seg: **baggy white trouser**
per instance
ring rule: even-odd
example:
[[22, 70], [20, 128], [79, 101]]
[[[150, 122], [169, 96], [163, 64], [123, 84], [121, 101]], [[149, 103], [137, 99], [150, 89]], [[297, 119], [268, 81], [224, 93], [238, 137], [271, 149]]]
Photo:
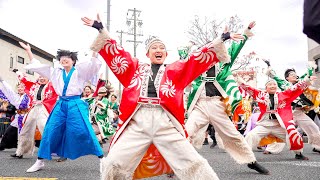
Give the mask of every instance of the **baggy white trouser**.
[[221, 101], [221, 97], [217, 96], [212, 97], [200, 97], [191, 113], [185, 126], [191, 141], [193, 140], [192, 138], [197, 136], [198, 130], [209, 124], [209, 123], [213, 125], [217, 133], [222, 139], [224, 148], [236, 162], [240, 164], [249, 163], [256, 161], [255, 156], [251, 148], [247, 143], [244, 138], [236, 128], [229, 118], [225, 112], [226, 108], [225, 104]]
[[[285, 142], [287, 141], [287, 134], [285, 129], [280, 126], [279, 122], [275, 119], [271, 120], [263, 120], [259, 122], [257, 122], [257, 126], [248, 133], [245, 137], [245, 138], [248, 143], [252, 148], [256, 148], [260, 142], [260, 140], [264, 137], [268, 136], [270, 134], [279, 138]], [[296, 150], [294, 151], [297, 155], [298, 154], [304, 149], [299, 149], [301, 150]]]
[[146, 152], [151, 143], [153, 143], [162, 155], [174, 172], [177, 177], [183, 180], [199, 180], [218, 179], [216, 174], [205, 159], [195, 150], [191, 144], [175, 127], [164, 110], [159, 106], [149, 105], [149, 107], [142, 105], [133, 117], [114, 145], [111, 148], [107, 157], [103, 159], [102, 168], [102, 173], [101, 178], [104, 180], [124, 180], [131, 179], [135, 170]]
[[26, 154], [32, 154], [34, 149], [35, 144], [35, 140], [34, 138], [36, 130], [36, 126], [40, 132], [42, 136], [44, 129], [44, 128], [48, 118], [48, 113], [45, 107], [41, 104], [36, 104], [28, 113], [21, 131], [18, 138], [18, 146], [16, 151], [16, 155], [20, 156]]
[[296, 124], [307, 134], [308, 138], [308, 143], [312, 145], [312, 147], [316, 148], [316, 149], [320, 150], [320, 133], [319, 128], [311, 118], [305, 114], [302, 110], [297, 109], [293, 111], [293, 118]]
[[268, 144], [265, 150], [273, 154], [278, 154], [283, 150], [286, 145], [286, 143], [281, 143], [275, 142], [271, 144]]

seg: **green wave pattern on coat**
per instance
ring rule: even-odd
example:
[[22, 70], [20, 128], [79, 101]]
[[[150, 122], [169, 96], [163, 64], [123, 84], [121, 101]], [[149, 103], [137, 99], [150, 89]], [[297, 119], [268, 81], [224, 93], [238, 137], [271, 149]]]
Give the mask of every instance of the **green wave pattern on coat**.
[[[237, 82], [235, 80], [232, 74], [231, 69], [238, 55], [246, 42], [248, 38], [245, 34], [245, 39], [239, 42], [239, 43], [234, 42], [233, 41], [231, 46], [229, 47], [228, 52], [231, 57], [231, 61], [228, 63], [219, 63], [220, 67], [219, 72], [216, 77], [217, 81], [229, 98], [229, 103], [231, 104], [231, 108], [232, 112], [234, 111], [239, 103], [242, 99], [242, 96], [238, 88]], [[197, 79], [192, 82], [192, 89], [189, 95], [188, 100], [187, 108], [189, 109], [190, 105], [193, 101], [197, 101], [198, 100], [193, 98], [198, 90], [198, 89], [202, 82], [201, 80], [201, 76], [200, 75]]]

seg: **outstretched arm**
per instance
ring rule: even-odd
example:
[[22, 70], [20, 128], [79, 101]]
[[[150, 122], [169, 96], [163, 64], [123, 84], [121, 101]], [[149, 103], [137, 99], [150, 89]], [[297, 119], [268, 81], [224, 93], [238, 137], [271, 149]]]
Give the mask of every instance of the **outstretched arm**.
[[14, 91], [10, 85], [6, 82], [2, 80], [1, 82], [0, 80], [0, 84], [2, 84], [2, 88], [0, 85], [0, 87], [3, 93], [7, 98], [11, 104], [15, 106], [18, 110], [19, 109], [20, 103], [20, 96], [15, 92]]
[[17, 74], [18, 78], [22, 84], [23, 83], [25, 86], [25, 91], [28, 95], [30, 91], [30, 89], [37, 83], [28, 79], [27, 78], [25, 74], [21, 72], [16, 69], [14, 69], [13, 72], [15, 72]]
[[108, 31], [103, 28], [99, 15], [97, 15], [97, 20], [93, 20], [89, 18], [85, 17], [81, 18], [84, 23], [84, 25], [92, 27], [98, 30], [99, 34], [95, 41], [91, 47], [92, 50], [99, 53], [103, 58], [111, 70], [123, 85], [124, 87], [128, 87], [133, 77], [138, 66], [138, 61], [136, 58], [132, 58], [130, 54], [117, 44], [115, 40], [111, 39]]
[[303, 93], [303, 91], [307, 89], [310, 84], [311, 86], [310, 80], [311, 79], [307, 78], [304, 80], [299, 82], [292, 86], [288, 89], [286, 89], [288, 90], [281, 92], [285, 95], [289, 97], [290, 98], [288, 98], [290, 102], [294, 101], [297, 97]]
[[256, 24], [255, 21], [251, 22], [245, 30], [243, 34], [244, 35], [244, 39], [239, 42], [240, 43], [232, 42], [232, 45], [229, 47], [228, 52], [230, 56], [231, 61], [230, 63], [231, 67], [233, 65], [235, 60], [239, 54], [244, 45], [248, 39], [249, 38], [253, 36], [253, 32], [252, 34], [251, 30], [255, 25]]
[[[172, 74], [172, 77], [169, 77], [169, 79], [176, 79], [176, 82], [172, 82], [175, 84], [179, 84], [183, 87], [185, 87], [191, 83], [195, 79], [200, 75], [207, 70], [212, 66], [218, 62], [230, 62], [230, 58], [223, 42], [229, 39], [236, 40], [242, 40], [245, 38], [240, 34], [229, 33], [227, 27], [222, 35], [206, 45], [190, 54], [188, 58], [182, 61], [177, 61], [167, 66], [167, 67], [170, 72], [171, 68], [175, 73]], [[182, 81], [180, 77], [184, 77]]]
[[31, 48], [29, 44], [26, 44], [22, 42], [19, 42], [19, 43], [25, 50], [26, 51], [31, 62], [31, 63], [24, 68], [35, 72], [46, 78], [51, 79], [51, 73], [53, 70], [53, 68], [49, 65], [45, 64], [41, 64], [39, 60], [38, 60], [33, 57], [33, 52], [32, 54]]
[[302, 80], [306, 77], [308, 76], [312, 76], [313, 74], [314, 69], [318, 67], [317, 66], [314, 61], [310, 62], [309, 60], [308, 65], [307, 72], [300, 77], [299, 79]]
[[33, 61], [31, 60], [35, 57], [33, 57], [33, 52], [32, 54], [31, 48], [29, 44], [26, 44], [22, 42], [19, 42], [19, 43], [25, 50], [26, 51], [30, 61]]
[[271, 78], [275, 80], [276, 81], [278, 86], [281, 90], [282, 91], [286, 90], [289, 86], [290, 88], [290, 83], [287, 81], [283, 79], [282, 79], [278, 76], [277, 75], [275, 71], [270, 67], [272, 66], [269, 66], [266, 74]]

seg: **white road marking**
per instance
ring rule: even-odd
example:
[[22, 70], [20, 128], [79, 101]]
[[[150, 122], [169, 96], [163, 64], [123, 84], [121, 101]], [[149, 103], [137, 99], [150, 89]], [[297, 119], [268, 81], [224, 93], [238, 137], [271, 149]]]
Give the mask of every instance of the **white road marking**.
[[275, 164], [280, 164], [289, 165], [300, 166], [315, 167], [320, 167], [320, 162], [316, 162], [300, 161], [282, 161], [278, 162], [264, 162], [262, 163]]

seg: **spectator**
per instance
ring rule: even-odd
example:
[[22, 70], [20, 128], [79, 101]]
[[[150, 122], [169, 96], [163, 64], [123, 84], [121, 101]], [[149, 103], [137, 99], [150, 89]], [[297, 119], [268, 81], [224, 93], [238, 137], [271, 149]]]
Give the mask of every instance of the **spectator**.
[[111, 96], [111, 102], [109, 103], [109, 107], [114, 110], [118, 110], [119, 108], [119, 106], [117, 102], [117, 96], [113, 94]]
[[118, 125], [119, 119], [119, 111], [117, 110], [113, 110], [114, 115], [112, 123], [112, 125], [116, 130]]
[[84, 87], [82, 95], [82, 98], [88, 98], [92, 97], [93, 92], [91, 91], [93, 91], [90, 85], [88, 85]]

